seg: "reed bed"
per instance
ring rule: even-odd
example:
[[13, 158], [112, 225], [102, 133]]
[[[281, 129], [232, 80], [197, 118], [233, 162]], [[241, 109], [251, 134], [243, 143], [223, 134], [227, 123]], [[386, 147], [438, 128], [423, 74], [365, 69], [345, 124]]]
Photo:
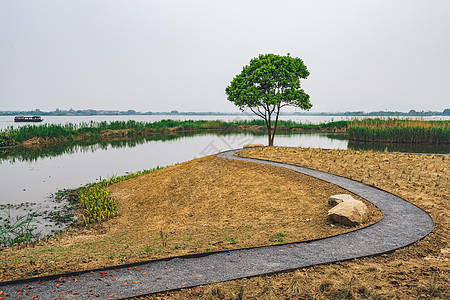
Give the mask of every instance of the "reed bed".
[[[255, 120], [240, 120], [229, 122], [218, 120], [206, 121], [208, 120], [188, 120], [184, 121], [172, 120], [163, 120], [155, 122], [140, 122], [132, 120], [126, 121], [100, 122], [88, 122], [77, 124], [67, 124], [63, 125], [57, 124], [27, 125], [16, 128], [10, 127], [4, 131], [0, 131], [0, 147], [10, 146], [24, 142], [35, 138], [47, 140], [52, 139], [59, 141], [77, 141], [101, 137], [103, 133], [108, 136], [120, 136], [135, 137], [157, 133], [176, 132], [197, 132], [210, 130], [231, 131], [239, 131], [247, 129], [265, 131], [265, 120], [257, 119]], [[347, 126], [347, 121], [332, 122], [321, 124], [304, 124], [291, 121], [286, 121], [280, 120], [278, 123], [278, 130], [292, 130], [296, 129], [313, 130], [344, 128]]]
[[348, 123], [348, 131], [349, 140], [355, 141], [372, 142], [407, 143], [421, 143], [442, 144], [446, 144], [450, 143], [450, 121], [429, 121], [419, 120], [397, 119], [365, 119], [361, 120], [354, 120]]
[[78, 194], [79, 201], [83, 212], [83, 217], [82, 224], [87, 225], [90, 223], [102, 222], [103, 221], [119, 215], [116, 201], [105, 188], [115, 183], [153, 172], [163, 168], [158, 166], [156, 168], [140, 171], [122, 176], [118, 177], [114, 176], [110, 178], [102, 180], [96, 183], [91, 184], [79, 189]]

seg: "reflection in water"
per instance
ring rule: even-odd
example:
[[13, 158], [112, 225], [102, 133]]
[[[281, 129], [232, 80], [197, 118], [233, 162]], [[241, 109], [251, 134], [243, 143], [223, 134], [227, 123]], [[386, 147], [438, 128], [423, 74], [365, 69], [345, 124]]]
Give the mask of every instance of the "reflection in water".
[[348, 149], [357, 150], [394, 152], [419, 153], [442, 154], [450, 154], [450, 144], [415, 144], [393, 143], [370, 143], [350, 141], [348, 143]]
[[71, 154], [87, 152], [94, 152], [98, 150], [106, 150], [109, 148], [132, 148], [146, 143], [150, 141], [167, 141], [181, 139], [179, 138], [194, 136], [194, 133], [187, 133], [183, 134], [176, 134], [154, 135], [150, 137], [139, 137], [131, 139], [119, 140], [102, 141], [98, 139], [91, 139], [88, 141], [72, 143], [66, 143], [45, 145], [40, 147], [29, 148], [25, 147], [5, 148], [0, 148], [0, 165], [3, 160], [8, 160], [9, 163], [13, 163], [17, 161], [26, 162], [33, 162], [40, 158], [55, 157], [67, 154]]
[[[237, 140], [246, 140], [250, 142], [254, 137], [265, 138], [266, 132], [250, 132], [242, 133], [230, 132], [220, 133], [206, 132], [200, 133], [181, 133], [161, 134], [144, 137], [138, 137], [131, 139], [103, 141], [99, 139], [92, 139], [82, 142], [45, 145], [40, 147], [30, 148], [23, 147], [7, 148], [0, 148], [0, 164], [6, 160], [13, 165], [16, 161], [27, 162], [33, 162], [40, 158], [55, 157], [67, 154], [71, 154], [87, 152], [94, 152], [98, 150], [106, 150], [109, 148], [115, 149], [120, 148], [132, 148], [153, 141], [175, 141], [184, 138], [190, 137], [214, 135], [221, 139], [224, 144], [229, 146], [230, 149], [234, 147], [241, 147], [243, 143], [234, 145]], [[297, 145], [293, 144], [289, 146], [297, 146], [319, 148], [337, 148], [333, 145], [332, 140], [347, 141], [347, 135], [338, 133], [328, 133], [306, 132], [301, 133], [295, 132], [280, 132], [275, 138], [284, 141], [287, 139], [294, 143], [299, 140], [304, 140], [303, 144]], [[344, 149], [346, 145], [339, 145], [338, 149]], [[210, 149], [219, 151], [224, 149]], [[301, 137], [307, 137], [303, 139]]]

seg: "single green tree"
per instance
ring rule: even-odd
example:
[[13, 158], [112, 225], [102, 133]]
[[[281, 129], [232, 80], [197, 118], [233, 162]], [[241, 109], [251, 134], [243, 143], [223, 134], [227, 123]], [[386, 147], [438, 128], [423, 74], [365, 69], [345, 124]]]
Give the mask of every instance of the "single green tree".
[[273, 146], [279, 116], [281, 108], [285, 106], [292, 106], [307, 110], [311, 108], [312, 106], [309, 100], [310, 96], [301, 89], [300, 78], [306, 79], [310, 74], [301, 59], [290, 57], [290, 54], [283, 56], [272, 54], [264, 54], [252, 59], [249, 65], [245, 66], [240, 74], [234, 77], [230, 84], [226, 89], [227, 99], [232, 102], [243, 111], [246, 107], [258, 116], [264, 119], [266, 125], [268, 136], [268, 145]]

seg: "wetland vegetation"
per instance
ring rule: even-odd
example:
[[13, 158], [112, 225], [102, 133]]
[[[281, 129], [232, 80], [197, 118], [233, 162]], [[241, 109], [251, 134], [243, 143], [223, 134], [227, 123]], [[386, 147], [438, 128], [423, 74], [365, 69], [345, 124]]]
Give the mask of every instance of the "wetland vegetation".
[[417, 120], [395, 119], [389, 119], [385, 120], [379, 119], [364, 119], [350, 121], [347, 129], [349, 140], [355, 141], [372, 142], [405, 143], [411, 143], [415, 144], [419, 143], [438, 144], [450, 144], [450, 121], [431, 121]]
[[[211, 121], [199, 120], [195, 121], [191, 120], [184, 121], [168, 120], [163, 120], [155, 122], [139, 122], [132, 120], [127, 121], [97, 122], [74, 124], [67, 124], [63, 125], [55, 124], [27, 125], [16, 128], [10, 128], [0, 132], [0, 146], [11, 146], [19, 144], [34, 144], [54, 142], [61, 142], [84, 141], [92, 139], [111, 139], [123, 137], [133, 138], [157, 134], [168, 133], [196, 132], [215, 131], [229, 132], [256, 131], [264, 132], [265, 125], [263, 120], [245, 120], [229, 122], [217, 120]], [[342, 121], [330, 122], [322, 124], [304, 124], [291, 121], [279, 121], [279, 130], [284, 131], [307, 130], [324, 130], [337, 131], [345, 129], [348, 121]]]
[[[255, 134], [265, 134], [265, 124], [263, 120], [244, 120], [227, 122], [219, 120], [208, 121], [204, 120], [188, 120], [184, 121], [170, 120], [164, 120], [153, 122], [140, 122], [132, 120], [125, 121], [97, 122], [74, 124], [69, 123], [64, 125], [56, 124], [28, 125], [15, 128], [10, 128], [0, 131], [0, 148], [18, 145], [27, 146], [27, 147], [47, 144], [66, 143], [96, 143], [114, 140], [142, 140], [147, 138], [168, 139], [175, 135], [208, 132], [251, 132]], [[338, 121], [319, 124], [307, 124], [284, 120], [279, 120], [277, 129], [282, 132], [315, 131], [338, 132], [346, 133], [349, 141], [415, 144], [450, 144], [450, 121], [435, 121], [396, 119], [364, 119], [349, 121]]]
[[156, 168], [145, 170], [116, 177], [116, 176], [93, 183], [81, 188], [77, 189], [77, 201], [80, 204], [82, 212], [81, 216], [83, 225], [91, 223], [101, 222], [119, 215], [119, 212], [115, 198], [110, 193], [106, 188], [113, 184], [139, 176], [144, 175], [164, 168], [158, 166]]

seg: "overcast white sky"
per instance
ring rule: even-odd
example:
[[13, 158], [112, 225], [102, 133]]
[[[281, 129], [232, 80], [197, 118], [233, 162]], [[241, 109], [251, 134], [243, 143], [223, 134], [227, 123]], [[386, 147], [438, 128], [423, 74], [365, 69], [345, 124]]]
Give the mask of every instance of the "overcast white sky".
[[446, 0], [370, 0], [291, 1], [235, 0], [124, 1], [112, 0], [42, 0], [36, 1], [0, 0], [0, 110], [63, 109], [107, 109], [149, 111], [239, 111], [227, 98], [224, 89], [252, 58], [264, 53], [286, 54], [303, 59], [311, 74], [302, 86], [310, 96], [314, 112], [328, 111], [421, 110], [442, 110], [450, 107], [450, 1]]

